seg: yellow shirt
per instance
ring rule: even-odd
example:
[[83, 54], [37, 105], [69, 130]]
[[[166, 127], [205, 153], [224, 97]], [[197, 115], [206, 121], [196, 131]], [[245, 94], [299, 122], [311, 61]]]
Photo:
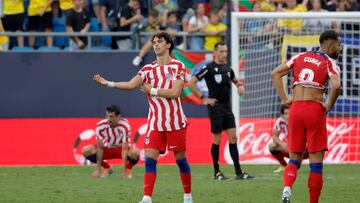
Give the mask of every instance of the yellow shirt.
[[[48, 2], [48, 0], [30, 0], [30, 3], [28, 9], [28, 16], [33, 16], [38, 15], [42, 8], [43, 9], [45, 7]], [[48, 12], [52, 11], [51, 6], [49, 6], [46, 10], [46, 12]]]
[[21, 14], [25, 12], [24, 7], [23, 0], [4, 0], [4, 15], [10, 15]]
[[[220, 36], [205, 36], [205, 45], [204, 43], [205, 50], [214, 50], [214, 48], [215, 44], [222, 41], [222, 37]], [[224, 31], [228, 28], [227, 27], [225, 24], [221, 23], [217, 24], [218, 25], [213, 25], [209, 23], [207, 26], [205, 31], [211, 32]]]
[[[0, 50], [2, 50], [2, 46], [3, 44], [7, 44], [9, 41], [7, 36], [0, 36]], [[3, 31], [2, 26], [1, 17], [0, 20], [0, 33], [4, 32], [4, 29]]]
[[59, 2], [61, 10], [68, 10], [72, 8], [73, 8], [74, 5], [73, 4], [72, 0], [59, 0]]
[[[280, 19], [278, 22], [278, 26], [280, 27], [284, 27], [290, 29], [301, 29], [302, 27], [302, 20], [300, 19]], [[286, 12], [307, 12], [307, 8], [302, 5], [298, 5], [293, 9], [289, 9], [283, 10]]]

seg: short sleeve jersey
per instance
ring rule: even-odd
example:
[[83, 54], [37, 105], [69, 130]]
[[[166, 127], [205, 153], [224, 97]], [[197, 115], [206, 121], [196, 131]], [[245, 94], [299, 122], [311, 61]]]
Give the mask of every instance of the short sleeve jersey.
[[286, 64], [294, 73], [293, 87], [297, 85], [319, 89], [324, 89], [326, 86], [329, 79], [332, 75], [340, 75], [340, 70], [335, 61], [329, 57], [329, 56], [322, 52], [302, 52], [304, 53], [299, 53], [293, 56], [290, 60], [286, 61]]
[[280, 132], [284, 133], [284, 134], [287, 139], [288, 135], [288, 124], [287, 120], [283, 117], [279, 117], [275, 122], [274, 129], [279, 132], [282, 133]]
[[230, 102], [231, 80], [235, 78], [233, 70], [227, 65], [225, 63], [224, 65], [220, 65], [213, 61], [214, 62], [211, 62], [205, 66], [203, 68], [200, 72], [195, 75], [199, 81], [200, 80], [205, 79], [208, 88], [209, 94], [208, 98], [213, 98], [217, 99], [218, 103], [228, 103]]
[[111, 148], [116, 148], [121, 147], [122, 142], [123, 143], [129, 143], [131, 142], [130, 137], [131, 128], [129, 123], [128, 120], [124, 118], [121, 118], [116, 126], [110, 126], [108, 120], [105, 119], [99, 122], [98, 123], [96, 127], [96, 137], [97, 139], [101, 139], [103, 141], [104, 147]]
[[[172, 131], [182, 129], [187, 126], [187, 121], [182, 106], [182, 101], [180, 97], [173, 99], [154, 96], [148, 95], [149, 108], [148, 123], [148, 131], [154, 130], [157, 131]], [[160, 65], [155, 61], [152, 63], [144, 66], [138, 73], [145, 83], [151, 84], [152, 87], [160, 89], [167, 89], [172, 88], [173, 81], [177, 80], [181, 80], [185, 81], [185, 65], [181, 62], [177, 60], [172, 59], [170, 63], [165, 65]]]

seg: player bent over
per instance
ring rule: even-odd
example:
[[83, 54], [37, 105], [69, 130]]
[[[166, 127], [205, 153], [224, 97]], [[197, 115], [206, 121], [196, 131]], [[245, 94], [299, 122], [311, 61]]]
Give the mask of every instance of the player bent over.
[[[337, 58], [341, 50], [341, 40], [339, 34], [335, 31], [329, 30], [324, 32], [320, 36], [320, 49], [317, 51], [310, 51], [294, 55], [291, 59], [275, 68], [272, 73], [273, 82], [278, 94], [285, 105], [291, 105], [289, 115], [289, 126], [288, 145], [290, 160], [283, 173], [284, 182], [284, 188], [281, 197], [281, 202], [286, 203], [290, 202], [291, 194], [291, 189], [296, 179], [297, 171], [301, 167], [302, 156], [307, 144], [309, 154], [310, 172], [308, 178], [308, 187], [310, 203], [318, 203], [323, 184], [323, 161], [324, 155], [327, 150], [327, 140], [326, 115], [331, 109], [335, 103], [340, 92], [341, 85], [340, 80], [340, 71], [334, 60]], [[291, 70], [294, 74], [293, 85], [293, 100], [288, 98], [283, 88], [282, 77], [290, 73]], [[326, 102], [324, 98], [324, 89], [330, 79], [331, 81], [331, 88], [329, 97]]]
[[[98, 123], [96, 127], [96, 131], [97, 145], [88, 145], [82, 148], [84, 158], [92, 162], [97, 164], [96, 170], [91, 176], [105, 178], [109, 176], [113, 171], [113, 170], [110, 166], [106, 161], [112, 159], [122, 159], [123, 165], [122, 177], [131, 178], [131, 170], [134, 165], [138, 162], [139, 158], [139, 150], [135, 147], [130, 147], [130, 137], [131, 129], [128, 121], [120, 116], [120, 110], [118, 106], [113, 105], [106, 108], [106, 118]], [[101, 167], [105, 168], [101, 174]]]

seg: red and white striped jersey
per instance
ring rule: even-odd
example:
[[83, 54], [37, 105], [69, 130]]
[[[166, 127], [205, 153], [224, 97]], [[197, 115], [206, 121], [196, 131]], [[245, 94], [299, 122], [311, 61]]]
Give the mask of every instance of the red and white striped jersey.
[[340, 75], [340, 70], [335, 61], [329, 57], [329, 56], [322, 52], [314, 52], [308, 51], [310, 52], [305, 52], [294, 55], [291, 59], [286, 62], [286, 64], [290, 69], [294, 71], [293, 87], [297, 85], [319, 89], [324, 89], [329, 79], [333, 74]]
[[[148, 121], [148, 130], [163, 131], [170, 131], [182, 129], [187, 126], [187, 121], [182, 106], [182, 102], [181, 97], [175, 99], [171, 99], [160, 97], [148, 95], [149, 108]], [[150, 64], [144, 66], [138, 73], [145, 83], [151, 84], [152, 87], [160, 89], [167, 89], [172, 88], [172, 84], [174, 80], [183, 80], [185, 83], [185, 65], [181, 62], [177, 60], [172, 59], [169, 64], [165, 65], [160, 65], [155, 61]]]
[[288, 122], [285, 118], [281, 116], [282, 117], [277, 118], [277, 120], [275, 122], [274, 129], [279, 132], [282, 133], [284, 133], [286, 140], [288, 136]]
[[110, 148], [114, 148], [121, 147], [122, 142], [123, 143], [130, 143], [130, 134], [131, 130], [130, 125], [127, 119], [121, 117], [117, 125], [113, 127], [109, 125], [109, 123], [107, 119], [105, 119], [99, 122], [98, 123], [96, 127], [96, 135], [97, 139], [102, 139], [103, 141], [104, 147]]

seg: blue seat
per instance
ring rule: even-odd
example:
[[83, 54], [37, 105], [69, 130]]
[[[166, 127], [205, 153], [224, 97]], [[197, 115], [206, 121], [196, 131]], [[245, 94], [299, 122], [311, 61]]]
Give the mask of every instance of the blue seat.
[[11, 49], [11, 50], [15, 52], [22, 52], [33, 51], [34, 50], [33, 47], [26, 46], [22, 47], [20, 47], [16, 46]]
[[97, 19], [98, 18], [91, 18], [90, 21], [90, 25], [89, 32], [97, 32], [101, 31], [99, 27], [99, 23]]
[[[65, 19], [63, 18], [53, 18], [53, 32], [66, 32]], [[67, 37], [59, 36], [55, 36], [53, 40], [55, 42], [53, 42], [55, 46], [64, 47], [69, 45], [69, 38]]]
[[57, 52], [62, 50], [58, 47], [53, 47], [41, 46], [43, 47], [39, 47], [38, 51], [51, 52]]

